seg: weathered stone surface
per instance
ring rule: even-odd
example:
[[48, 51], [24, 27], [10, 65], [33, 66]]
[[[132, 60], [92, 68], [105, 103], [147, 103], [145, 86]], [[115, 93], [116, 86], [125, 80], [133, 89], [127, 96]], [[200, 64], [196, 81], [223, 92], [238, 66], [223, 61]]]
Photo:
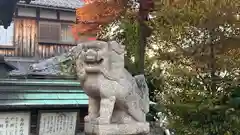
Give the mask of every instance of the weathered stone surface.
[[[74, 67], [75, 63], [75, 56], [76, 56], [80, 55], [77, 53], [81, 52], [81, 47], [79, 46], [74, 46], [74, 47], [70, 49], [67, 53], [64, 53], [58, 56], [52, 57], [48, 59], [41, 61], [37, 63], [35, 63], [29, 66], [28, 73], [38, 73], [44, 75], [52, 75], [57, 76], [61, 75], [70, 76], [72, 75], [72, 71], [69, 71], [73, 68], [76, 68]], [[62, 66], [65, 65], [70, 69], [69, 70], [65, 71], [62, 70]]]
[[98, 125], [89, 123], [85, 123], [85, 134], [88, 135], [147, 135], [149, 132], [149, 123], [143, 123], [125, 124], [116, 124]]
[[124, 67], [124, 47], [113, 41], [112, 42], [94, 41], [90, 41], [78, 45], [81, 51], [77, 57], [76, 55], [76, 68], [77, 74], [81, 82], [84, 91], [89, 97], [89, 107], [88, 114], [84, 119], [86, 124], [85, 126], [86, 132], [91, 131], [93, 128], [95, 133], [98, 135], [107, 135], [103, 133], [107, 133], [112, 135], [119, 134], [117, 135], [123, 134], [125, 135], [130, 134], [134, 134], [145, 133], [149, 132], [149, 124], [146, 123], [146, 114], [149, 110], [149, 97], [148, 93], [149, 91], [145, 79], [144, 75], [140, 75], [133, 77]]

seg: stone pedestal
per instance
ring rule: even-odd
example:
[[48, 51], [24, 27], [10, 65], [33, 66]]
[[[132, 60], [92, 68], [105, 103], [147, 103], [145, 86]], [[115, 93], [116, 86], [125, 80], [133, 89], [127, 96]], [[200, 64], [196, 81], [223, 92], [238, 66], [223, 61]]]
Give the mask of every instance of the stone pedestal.
[[123, 124], [114, 124], [104, 125], [100, 125], [89, 123], [85, 123], [85, 128], [84, 130], [86, 135], [148, 135], [150, 131], [150, 128], [149, 123], [141, 123]]

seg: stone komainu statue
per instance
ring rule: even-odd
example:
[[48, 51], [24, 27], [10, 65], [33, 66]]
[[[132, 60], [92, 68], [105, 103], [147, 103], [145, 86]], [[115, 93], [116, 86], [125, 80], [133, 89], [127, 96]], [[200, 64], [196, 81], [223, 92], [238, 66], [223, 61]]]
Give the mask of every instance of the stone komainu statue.
[[[145, 79], [144, 75], [138, 75], [134, 77], [124, 68], [124, 47], [116, 42], [91, 41], [89, 42], [84, 42], [74, 47], [68, 52], [61, 55], [53, 57], [30, 66], [29, 72], [42, 73], [57, 75], [62, 75], [69, 74], [72, 72], [74, 72], [70, 74], [77, 74], [78, 77], [85, 92], [89, 97], [89, 114], [85, 118], [85, 122], [94, 122], [106, 124], [115, 123], [120, 124], [141, 122], [145, 122], [146, 114], [149, 110], [149, 97], [148, 93], [149, 91]], [[62, 65], [68, 68], [62, 71]]]
[[146, 122], [146, 115], [149, 111], [149, 97], [148, 93], [149, 91], [145, 79], [144, 75], [138, 75], [134, 77], [124, 68], [124, 47], [114, 41], [110, 42], [96, 41], [92, 41], [88, 42], [85, 42], [78, 45], [81, 51], [76, 57], [76, 71], [79, 78], [82, 86], [85, 92], [89, 97], [89, 113], [85, 118], [85, 122], [96, 122], [99, 124], [108, 124], [115, 123], [120, 124], [142, 122]]

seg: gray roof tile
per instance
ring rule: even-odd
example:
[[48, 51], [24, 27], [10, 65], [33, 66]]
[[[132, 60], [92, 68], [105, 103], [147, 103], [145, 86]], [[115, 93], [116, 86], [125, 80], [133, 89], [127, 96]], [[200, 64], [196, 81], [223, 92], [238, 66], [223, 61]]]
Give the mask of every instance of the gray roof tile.
[[80, 1], [82, 0], [36, 0], [34, 1], [33, 1], [29, 4], [34, 5], [38, 5], [52, 7], [65, 8], [74, 9], [82, 6], [83, 4], [84, 3]]

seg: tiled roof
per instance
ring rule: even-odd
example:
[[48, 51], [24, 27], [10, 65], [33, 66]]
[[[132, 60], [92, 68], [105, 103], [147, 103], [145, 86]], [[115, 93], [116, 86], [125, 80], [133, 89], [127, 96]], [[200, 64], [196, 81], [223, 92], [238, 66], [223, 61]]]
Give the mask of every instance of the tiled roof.
[[[38, 5], [50, 7], [66, 8], [73, 9], [80, 7], [83, 5], [83, 1], [82, 3], [81, 0], [34, 0], [36, 1], [31, 1], [30, 5], [36, 5], [36, 6]], [[20, 3], [22, 3], [21, 1]]]

